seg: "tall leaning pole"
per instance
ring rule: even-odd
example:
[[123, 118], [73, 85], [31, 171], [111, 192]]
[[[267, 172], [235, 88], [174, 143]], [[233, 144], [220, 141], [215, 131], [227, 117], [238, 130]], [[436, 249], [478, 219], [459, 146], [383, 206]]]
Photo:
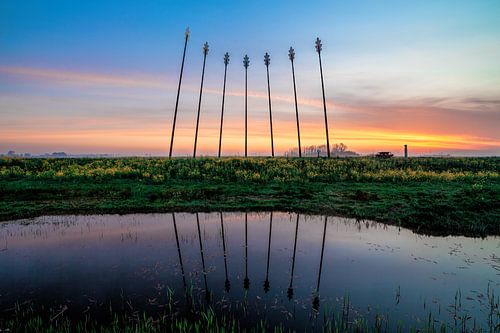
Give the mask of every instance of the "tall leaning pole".
[[327, 113], [326, 104], [325, 93], [323, 76], [322, 65], [321, 57], [322, 45], [321, 41], [318, 36], [315, 43], [316, 50], [318, 54], [319, 60], [320, 73], [321, 77], [322, 92], [324, 111], [325, 127], [326, 131], [326, 135], [327, 153], [328, 158], [330, 158], [330, 150], [329, 137], [328, 124]]
[[203, 49], [204, 59], [203, 61], [202, 72], [200, 90], [198, 106], [196, 125], [195, 136], [194, 144], [193, 157], [194, 158], [196, 157], [196, 153], [198, 134], [199, 125], [200, 113], [202, 97], [204, 78], [206, 59], [209, 49], [208, 41], [204, 43]]
[[243, 64], [245, 68], [245, 157], [247, 157], [248, 145], [248, 116], [247, 89], [247, 71], [250, 63], [248, 55], [245, 55], [243, 59]]
[[185, 32], [185, 41], [182, 60], [181, 69], [179, 79], [178, 89], [177, 94], [175, 108], [174, 113], [174, 117], [172, 127], [171, 138], [169, 150], [169, 160], [172, 156], [173, 145], [174, 139], [175, 129], [178, 107], [182, 78], [184, 65], [186, 50], [190, 32], [188, 27]]
[[218, 158], [222, 157], [221, 156], [221, 148], [222, 138], [223, 122], [224, 110], [225, 96], [226, 80], [227, 70], [227, 66], [229, 62], [229, 54], [226, 52], [224, 56], [224, 66], [225, 64], [224, 76], [223, 85], [222, 102], [221, 114], [220, 129], [219, 145], [218, 150]]
[[264, 57], [264, 61], [266, 68], [267, 78], [268, 98], [269, 110], [270, 124], [271, 144], [272, 157], [274, 157], [274, 153], [273, 132], [272, 116], [271, 101], [270, 83], [269, 74], [270, 55], [266, 52]]
[[289, 53], [289, 58], [291, 62], [292, 75], [294, 92], [295, 107], [296, 115], [297, 132], [298, 136], [298, 149], [299, 157], [302, 157], [301, 150], [300, 129], [299, 123], [298, 104], [297, 100], [296, 83], [294, 69], [294, 65], [295, 53], [294, 49], [290, 46]]

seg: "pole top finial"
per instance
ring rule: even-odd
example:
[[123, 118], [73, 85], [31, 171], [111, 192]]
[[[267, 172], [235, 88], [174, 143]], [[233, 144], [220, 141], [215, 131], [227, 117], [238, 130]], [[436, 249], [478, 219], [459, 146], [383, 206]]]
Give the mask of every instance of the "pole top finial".
[[268, 53], [266, 52], [264, 56], [264, 62], [267, 68], [269, 66], [270, 62], [270, 57]]
[[249, 67], [249, 63], [250, 63], [248, 55], [245, 55], [243, 59], [243, 64], [245, 68], [248, 68]]
[[224, 56], [224, 64], [227, 66], [229, 62], [229, 55], [227, 51]]
[[320, 39], [319, 38], [318, 36], [315, 42], [316, 51], [319, 53], [321, 53], [322, 49], [322, 44]]
[[294, 47], [290, 47], [289, 52], [289, 58], [292, 62], [295, 58], [295, 52], [293, 48]]
[[206, 56], [207, 55], [209, 50], [209, 46], [208, 42], [205, 42], [204, 46], [203, 47], [203, 54]]
[[190, 32], [189, 27], [186, 27], [185, 34], [185, 38], [188, 39], [190, 34]]

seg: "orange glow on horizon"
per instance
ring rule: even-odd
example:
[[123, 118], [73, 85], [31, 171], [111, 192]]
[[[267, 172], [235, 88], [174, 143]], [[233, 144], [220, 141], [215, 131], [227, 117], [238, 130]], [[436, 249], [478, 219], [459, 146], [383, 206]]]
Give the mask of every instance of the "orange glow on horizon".
[[[71, 100], [61, 107], [63, 116], [50, 116], [50, 106], [48, 115], [31, 115], [4, 125], [0, 135], [0, 142], [3, 147], [21, 147], [26, 151], [41, 153], [64, 150], [70, 153], [113, 153], [135, 155], [164, 155], [168, 152], [171, 127], [171, 110], [168, 105], [152, 116], [142, 113], [142, 103], [138, 112], [119, 118], [104, 114], [71, 114], [72, 108], [78, 106]], [[330, 101], [328, 107], [331, 144], [343, 142], [349, 149], [359, 153], [370, 153], [386, 150], [401, 154], [403, 144], [408, 144], [411, 152], [425, 153], [455, 150], [499, 150], [500, 138], [477, 135], [479, 131], [462, 134], [453, 127], [447, 130], [430, 126], [441, 122], [432, 120], [440, 115], [433, 109], [413, 105], [391, 106], [372, 106], [335, 104]], [[18, 67], [0, 67], [0, 73], [42, 81], [47, 80], [65, 84], [69, 83], [97, 88], [103, 87], [160, 89], [161, 94], [176, 88], [176, 84], [150, 76], [125, 76]], [[282, 154], [289, 149], [296, 148], [297, 142], [293, 95], [285, 96], [273, 94], [272, 100], [278, 107], [273, 110], [274, 143], [277, 154]], [[302, 147], [325, 144], [325, 133], [322, 112], [323, 104], [321, 99], [299, 98]], [[240, 109], [225, 117], [222, 143], [223, 155], [242, 155], [244, 150], [243, 113]], [[259, 114], [259, 120], [252, 115], [249, 124], [249, 150], [251, 154], [269, 155], [270, 151], [269, 125], [266, 108], [252, 109], [255, 114]], [[211, 108], [211, 113], [201, 114], [198, 153], [208, 155], [215, 155], [218, 147], [219, 121], [218, 109]], [[194, 138], [194, 110], [189, 110], [178, 121], [173, 152], [178, 155], [188, 155], [192, 153]], [[248, 91], [249, 99], [261, 103], [268, 100], [266, 92]], [[228, 90], [227, 96], [243, 97], [245, 92], [238, 90]], [[4, 103], [5, 108], [14, 110], [19, 101], [9, 101]], [[183, 86], [183, 91], [197, 94], [199, 87]], [[27, 108], [31, 110], [36, 103], [30, 100], [28, 94], [25, 99]], [[206, 94], [220, 96], [221, 91], [206, 88]], [[121, 92], [125, 97], [127, 91]]]
[[[61, 131], [49, 133], [13, 132], [8, 131], [0, 133], [0, 140], [7, 142], [17, 142], [47, 146], [54, 146], [53, 150], [65, 149], [69, 152], [104, 153], [165, 155], [168, 149], [170, 131], [163, 127], [159, 126], [150, 130], [113, 130]], [[359, 153], [369, 153], [385, 150], [391, 150], [400, 153], [404, 144], [408, 144], [412, 152], [421, 153], [440, 151], [444, 149], [459, 150], [480, 150], [499, 146], [500, 142], [491, 139], [463, 136], [445, 135], [422, 133], [399, 133], [374, 129], [356, 130], [336, 129], [336, 136], [331, 136], [331, 144], [342, 142], [347, 144], [348, 148]], [[224, 155], [243, 155], [244, 139], [242, 131], [233, 129], [229, 124], [224, 130], [222, 147]], [[198, 151], [200, 155], [216, 155], [218, 143], [218, 128], [200, 130]], [[260, 132], [252, 131], [249, 135], [249, 148], [250, 154], [270, 154], [270, 140], [268, 131], [264, 129]], [[174, 148], [176, 155], [191, 155], [194, 140], [192, 128], [178, 128]], [[297, 144], [296, 132], [292, 131], [286, 132], [280, 131], [279, 135], [275, 135], [275, 150], [280, 154], [291, 148], [295, 148]], [[303, 146], [324, 144], [324, 132], [320, 130], [313, 132], [305, 132], [302, 137]]]

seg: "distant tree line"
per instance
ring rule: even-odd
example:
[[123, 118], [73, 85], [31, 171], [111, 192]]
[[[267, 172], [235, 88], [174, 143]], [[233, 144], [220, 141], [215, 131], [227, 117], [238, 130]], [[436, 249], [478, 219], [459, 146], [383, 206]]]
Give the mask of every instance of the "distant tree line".
[[[327, 145], [312, 145], [302, 148], [302, 156], [309, 157], [315, 157], [328, 156], [327, 151]], [[347, 146], [343, 142], [338, 144], [334, 144], [330, 152], [332, 157], [351, 157], [360, 156], [359, 154], [353, 151], [349, 151]], [[298, 148], [292, 148], [285, 152], [285, 157], [297, 157], [299, 156], [298, 152]]]

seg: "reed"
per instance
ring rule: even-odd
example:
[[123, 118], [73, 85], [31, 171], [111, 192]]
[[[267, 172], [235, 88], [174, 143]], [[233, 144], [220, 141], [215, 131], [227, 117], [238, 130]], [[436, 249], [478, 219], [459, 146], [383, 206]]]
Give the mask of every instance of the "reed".
[[[201, 295], [198, 300], [192, 289], [188, 289], [186, 297], [190, 302], [182, 305], [171, 290], [167, 289], [167, 303], [162, 312], [152, 315], [144, 312], [140, 315], [125, 313], [109, 308], [109, 319], [104, 323], [84, 314], [80, 318], [70, 317], [63, 313], [55, 317], [39, 312], [33, 305], [17, 304], [11, 315], [0, 318], [0, 331], [5, 332], [99, 332], [103, 333], [120, 332], [258, 332], [296, 332], [286, 321], [274, 324], [264, 318], [256, 320], [248, 320], [254, 313], [246, 302], [237, 303], [228, 310], [220, 299], [209, 302], [204, 301]], [[489, 309], [493, 318], [485, 322], [479, 322], [460, 309], [449, 322], [438, 320], [433, 312], [429, 311], [427, 316], [418, 322], [406, 323], [402, 320], [391, 320], [387, 314], [375, 313], [368, 317], [355, 312], [348, 293], [340, 300], [340, 308], [335, 304], [324, 304], [325, 310], [320, 313], [313, 310], [306, 326], [301, 332], [317, 331], [326, 332], [356, 332], [377, 333], [400, 332], [443, 333], [462, 333], [473, 332], [478, 333], [497, 332], [500, 326], [499, 298], [488, 288]], [[458, 291], [455, 303], [460, 303]]]

